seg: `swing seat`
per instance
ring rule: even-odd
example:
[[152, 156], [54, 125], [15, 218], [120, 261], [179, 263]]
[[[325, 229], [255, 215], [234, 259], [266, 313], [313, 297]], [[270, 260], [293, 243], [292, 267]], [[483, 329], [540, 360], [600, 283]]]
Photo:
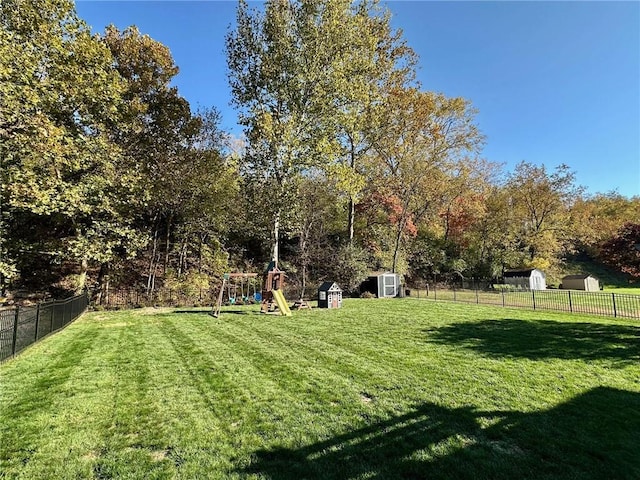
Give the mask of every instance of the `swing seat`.
[[253, 297], [256, 302], [260, 302], [262, 300], [262, 296], [260, 292], [256, 292], [253, 296]]
[[234, 305], [236, 302], [236, 298], [234, 297], [229, 297], [229, 303], [230, 305]]

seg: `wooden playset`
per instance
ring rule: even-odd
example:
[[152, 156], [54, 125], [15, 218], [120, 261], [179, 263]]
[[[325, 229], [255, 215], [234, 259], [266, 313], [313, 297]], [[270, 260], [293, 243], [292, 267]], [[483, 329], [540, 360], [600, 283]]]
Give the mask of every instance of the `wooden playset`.
[[[276, 262], [272, 261], [263, 274], [261, 291], [257, 291], [256, 285], [258, 273], [224, 273], [217, 297], [217, 300], [210, 313], [214, 317], [220, 317], [222, 303], [230, 305], [251, 302], [261, 302], [261, 313], [277, 313], [290, 317], [291, 311], [282, 292], [286, 274], [278, 268]], [[253, 294], [250, 295], [250, 287], [253, 287]]]

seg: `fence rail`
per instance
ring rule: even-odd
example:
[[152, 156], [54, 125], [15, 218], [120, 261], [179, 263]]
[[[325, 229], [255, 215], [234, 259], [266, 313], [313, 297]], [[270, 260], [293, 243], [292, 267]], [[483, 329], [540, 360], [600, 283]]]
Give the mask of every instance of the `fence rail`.
[[48, 335], [62, 328], [82, 314], [86, 309], [89, 303], [88, 295], [84, 293], [64, 300], [44, 302], [34, 306], [18, 306], [0, 310], [0, 363], [14, 356], [28, 346], [38, 341]]
[[623, 318], [640, 319], [640, 295], [594, 292], [587, 292], [572, 290], [534, 290], [512, 291], [489, 291], [477, 289], [463, 289], [436, 287], [432, 286], [427, 289], [410, 289], [410, 296], [437, 301], [449, 301], [495, 305], [536, 310], [544, 310], [607, 316]]

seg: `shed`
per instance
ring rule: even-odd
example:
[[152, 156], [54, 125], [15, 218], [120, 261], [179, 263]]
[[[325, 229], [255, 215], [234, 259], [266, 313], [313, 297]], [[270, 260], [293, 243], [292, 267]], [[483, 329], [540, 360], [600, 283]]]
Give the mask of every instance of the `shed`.
[[393, 273], [386, 272], [371, 274], [360, 286], [360, 293], [369, 292], [375, 295], [379, 298], [389, 298], [401, 296], [401, 282], [400, 275]]
[[538, 269], [533, 268], [531, 269], [508, 270], [504, 272], [503, 279], [504, 283], [508, 285], [514, 285], [514, 286], [530, 290], [546, 290], [546, 277], [545, 273]]
[[340, 308], [342, 304], [342, 290], [337, 283], [329, 281], [322, 283], [318, 289], [318, 308]]
[[595, 277], [589, 274], [580, 274], [576, 275], [568, 275], [562, 278], [562, 288], [565, 289], [581, 290], [590, 291], [599, 291], [600, 287], [599, 280]]

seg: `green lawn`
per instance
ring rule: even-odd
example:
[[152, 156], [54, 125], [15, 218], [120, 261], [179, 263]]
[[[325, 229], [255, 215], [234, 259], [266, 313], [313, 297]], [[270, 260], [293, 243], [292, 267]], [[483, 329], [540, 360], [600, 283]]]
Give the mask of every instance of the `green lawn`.
[[609, 293], [624, 294], [636, 295], [640, 295], [640, 287], [615, 287], [611, 286], [613, 287], [606, 287], [605, 286], [604, 291]]
[[426, 479], [535, 479], [640, 479], [640, 322], [522, 311], [485, 306], [405, 300], [345, 300], [343, 309], [294, 312], [293, 317], [261, 316], [255, 307], [239, 307], [215, 320], [203, 311], [146, 310], [91, 313], [0, 367], [0, 478], [38, 479], [119, 478]]

